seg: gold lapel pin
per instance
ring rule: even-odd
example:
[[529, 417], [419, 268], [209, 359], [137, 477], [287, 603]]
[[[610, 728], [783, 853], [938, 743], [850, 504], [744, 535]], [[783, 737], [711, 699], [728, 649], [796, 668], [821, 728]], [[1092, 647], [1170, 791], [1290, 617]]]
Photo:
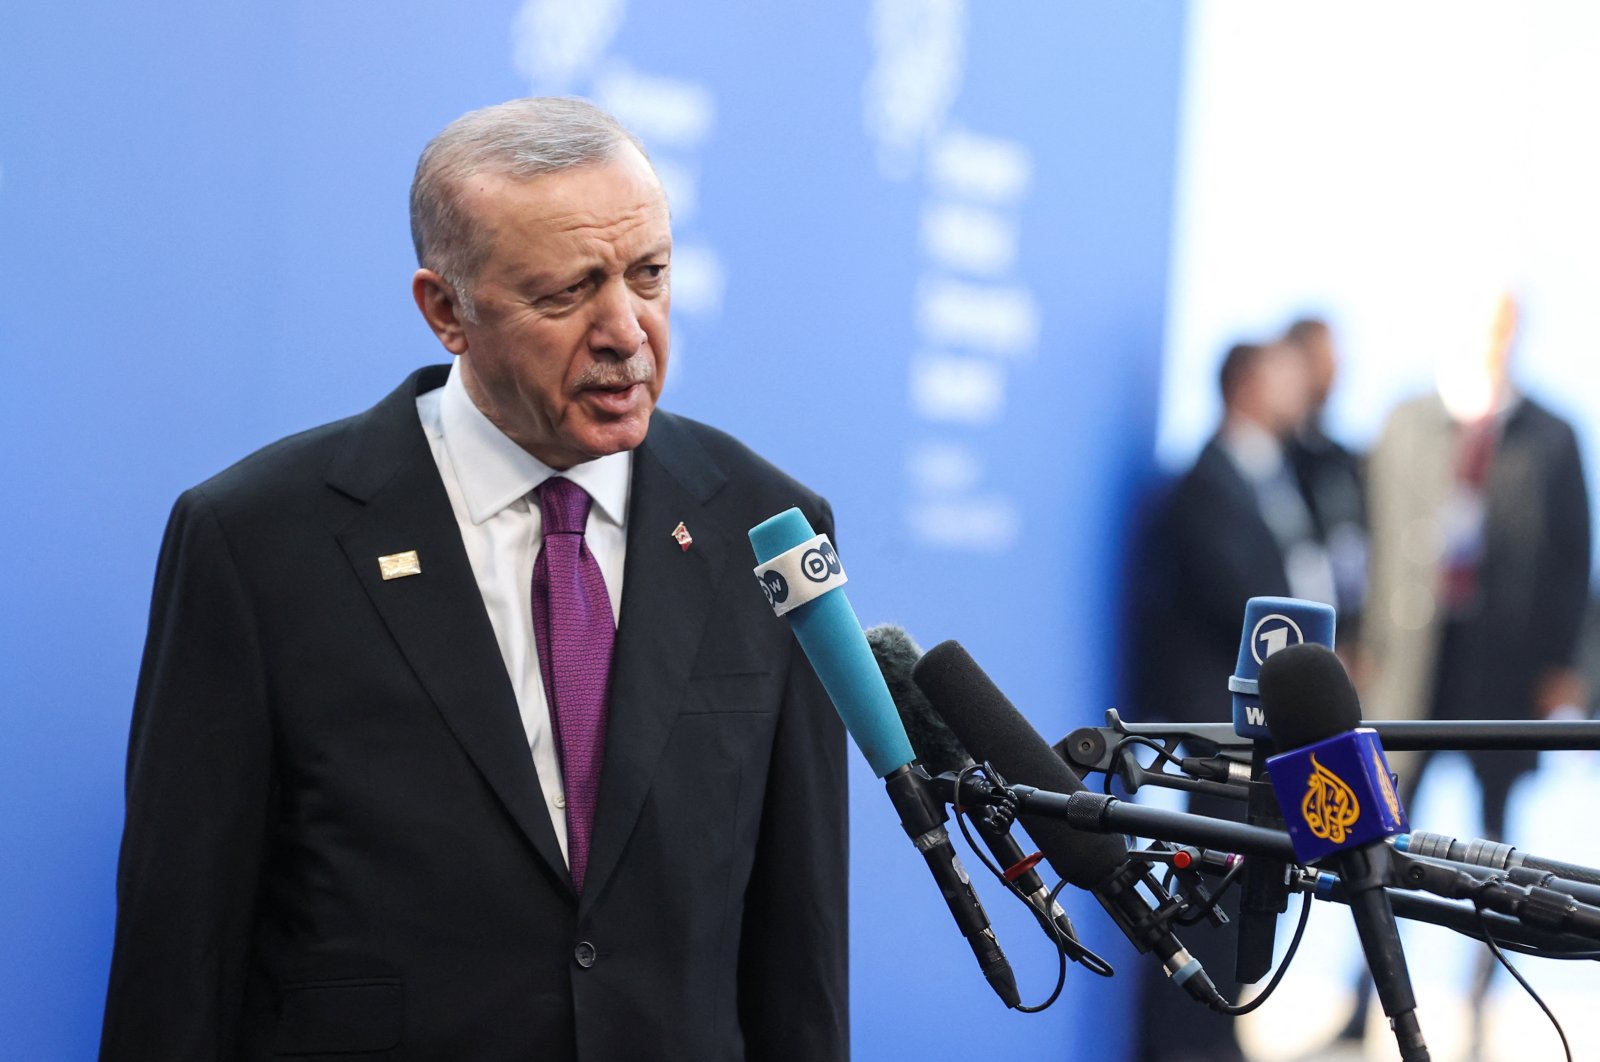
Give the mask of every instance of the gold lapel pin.
[[676, 527], [671, 533], [671, 537], [679, 544], [682, 551], [687, 551], [692, 544], [693, 539], [684, 522], [680, 521]]
[[415, 550], [378, 557], [382, 579], [386, 581], [409, 576], [421, 575], [419, 556]]

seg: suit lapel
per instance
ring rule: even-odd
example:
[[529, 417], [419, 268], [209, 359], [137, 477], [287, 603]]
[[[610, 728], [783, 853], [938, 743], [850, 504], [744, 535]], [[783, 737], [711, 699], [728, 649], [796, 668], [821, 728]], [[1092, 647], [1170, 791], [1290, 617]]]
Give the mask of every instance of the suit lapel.
[[[635, 452], [621, 615], [614, 657], [605, 762], [582, 909], [602, 893], [640, 814], [660, 758], [680, 710], [695, 657], [711, 609], [715, 581], [740, 542], [741, 530], [712, 523], [705, 506], [726, 480], [715, 464], [670, 413], [655, 412], [647, 441]], [[693, 546], [685, 551], [671, 534], [681, 520], [693, 536]]]
[[[337, 537], [362, 585], [452, 733], [563, 888], [570, 890], [569, 877], [529, 753], [513, 690], [428, 442], [417, 420], [415, 396], [443, 383], [444, 368], [420, 372], [352, 426], [349, 442], [330, 468], [329, 484], [366, 505]], [[421, 574], [385, 581], [377, 558], [415, 550]]]

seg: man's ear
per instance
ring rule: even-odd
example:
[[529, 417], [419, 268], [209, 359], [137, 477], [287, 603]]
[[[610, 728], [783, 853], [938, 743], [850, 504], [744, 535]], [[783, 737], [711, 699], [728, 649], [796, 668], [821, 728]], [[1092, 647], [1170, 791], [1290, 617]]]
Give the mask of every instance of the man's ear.
[[458, 297], [451, 283], [432, 270], [421, 268], [413, 275], [413, 296], [419, 310], [446, 350], [457, 355], [465, 353], [469, 346], [463, 327]]

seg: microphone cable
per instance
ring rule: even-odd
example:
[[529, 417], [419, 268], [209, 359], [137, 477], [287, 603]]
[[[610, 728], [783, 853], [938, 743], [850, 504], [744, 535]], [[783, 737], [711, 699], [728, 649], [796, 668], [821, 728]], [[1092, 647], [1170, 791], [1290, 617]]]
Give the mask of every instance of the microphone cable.
[[[1301, 908], [1294, 933], [1281, 961], [1260, 993], [1247, 1002], [1236, 1004], [1223, 1000], [1223, 1005], [1213, 1007], [1217, 1012], [1239, 1017], [1257, 1009], [1271, 996], [1283, 979], [1296, 955], [1307, 928], [1313, 899], [1310, 892], [1302, 892]], [[1175, 924], [1189, 928], [1197, 925], [1217, 907], [1229, 889], [1236, 886], [1247, 857], [1235, 862], [1225, 871], [1208, 898], [1197, 904], [1189, 904], [1190, 909], [1170, 918]], [[1147, 848], [1142, 854], [1148, 858], [1153, 854]], [[1164, 880], [1163, 891], [1169, 891]], [[1174, 868], [1168, 875], [1177, 874]]]
[[[1313, 898], [1309, 892], [1303, 892], [1296, 927], [1283, 958], [1261, 992], [1245, 1003], [1237, 1004], [1223, 1000], [1213, 1010], [1235, 1017], [1251, 1013], [1265, 1003], [1280, 985], [1297, 953], [1307, 929]], [[1026, 898], [976, 842], [969, 826], [969, 812], [965, 805], [952, 804], [956, 824], [969, 849], [1002, 885], [1026, 905]], [[1013, 1009], [1026, 1013], [1039, 1013], [1049, 1008], [1058, 1000], [1064, 988], [1069, 947], [1059, 928], [1051, 926], [1057, 944], [1058, 976], [1054, 989], [1042, 1003], [1035, 1005], [1021, 1004]], [[1004, 782], [989, 764], [971, 764], [956, 772], [955, 792], [959, 794], [969, 777], [978, 776], [996, 790], [1004, 792]], [[1242, 860], [1226, 872], [1211, 898], [1191, 912], [1196, 921], [1206, 915], [1236, 883]], [[1077, 940], [1076, 947], [1082, 954], [1075, 960], [1093, 974], [1109, 978], [1115, 975], [1114, 966]], [[1053, 903], [1067, 883], [1063, 878], [1051, 890], [1050, 899]], [[1009, 820], [1014, 818], [1014, 811], [1008, 804], [1000, 808]], [[1193, 923], [1173, 917], [1180, 926]], [[1134, 858], [1147, 853], [1134, 853]]]
[[[1111, 964], [1077, 939], [1070, 943], [1055, 922], [1047, 922], [1055, 942], [1058, 961], [1058, 974], [1054, 989], [1042, 1003], [1035, 1005], [1019, 1004], [1012, 1009], [1025, 1013], [1040, 1013], [1052, 1006], [1064, 990], [1069, 952], [1073, 953], [1075, 961], [1094, 974], [1108, 978], [1116, 974]], [[1032, 910], [1027, 898], [1018, 887], [976, 842], [969, 826], [969, 813], [967, 807], [958, 801], [951, 804], [956, 824], [969, 849], [986, 869], [1000, 881], [1007, 891]], [[998, 774], [987, 764], [972, 763], [956, 772], [955, 792], [959, 797], [963, 784], [972, 776], [979, 776], [993, 789], [1004, 792], [1003, 784], [997, 784]], [[1048, 897], [1050, 904], [1056, 902], [1067, 881], [1062, 878], [1052, 889]], [[1007, 804], [999, 808], [1009, 824], [1014, 822], [1014, 813]]]
[[[1485, 916], [1485, 907], [1475, 899], [1474, 907], [1483, 936], [1483, 940], [1494, 958], [1504, 967], [1531, 998], [1550, 1021], [1560, 1039], [1565, 1054], [1566, 1062], [1573, 1062], [1573, 1057], [1568, 1039], [1561, 1024], [1552, 1010], [1522, 974], [1512, 965], [1495, 936]], [[1491, 883], [1485, 882], [1486, 887]]]
[[1293, 936], [1282, 960], [1259, 995], [1243, 1004], [1231, 1004], [1217, 1009], [1221, 1013], [1237, 1017], [1253, 1012], [1269, 998], [1280, 984], [1296, 954], [1301, 943], [1309, 921], [1312, 899], [1310, 893], [1301, 893], [1301, 909]]
[[[1313, 900], [1309, 893], [1302, 893], [1301, 908], [1294, 933], [1281, 961], [1260, 993], [1242, 1005], [1224, 1001], [1224, 1005], [1213, 1007], [1218, 1012], [1237, 1017], [1250, 1013], [1265, 1003], [1282, 981], [1302, 942], [1309, 920]], [[1241, 860], [1228, 869], [1215, 887], [1210, 897], [1182, 915], [1173, 917], [1172, 922], [1185, 927], [1194, 926], [1216, 909], [1230, 888], [1235, 887], [1246, 861]], [[1127, 746], [1135, 744], [1155, 751], [1157, 763], [1165, 762], [1183, 770], [1183, 760], [1158, 742], [1143, 735], [1129, 734], [1123, 736], [1112, 749], [1112, 760], [1114, 764]], [[1113, 772], [1104, 772], [1103, 790], [1111, 796], [1115, 780]]]
[[[1115, 970], [1111, 963], [1075, 938], [1071, 942], [1053, 921], [1048, 926], [1055, 941], [1058, 961], [1058, 976], [1053, 991], [1042, 1003], [1035, 1005], [1020, 1004], [1013, 1009], [1026, 1013], [1040, 1013], [1052, 1006], [1059, 998], [1064, 989], [1068, 956], [1091, 973], [1106, 978], [1115, 977]], [[969, 849], [1007, 891], [1031, 909], [1028, 899], [1018, 887], [976, 842], [969, 826], [970, 814], [966, 806], [957, 802], [952, 804], [956, 824]], [[991, 765], [972, 763], [956, 772], [955, 791], [958, 795], [969, 777], [980, 776], [995, 792], [1004, 792], [1003, 781]], [[1053, 905], [1068, 882], [1062, 878], [1050, 891], [1048, 899]], [[997, 807], [1009, 823], [1014, 823], [1014, 811], [1007, 803]]]

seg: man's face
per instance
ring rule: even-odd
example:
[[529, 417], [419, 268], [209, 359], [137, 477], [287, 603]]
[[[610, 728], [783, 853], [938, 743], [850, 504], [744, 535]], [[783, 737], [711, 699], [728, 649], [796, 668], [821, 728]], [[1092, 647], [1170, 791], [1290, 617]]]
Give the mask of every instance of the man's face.
[[1311, 382], [1308, 368], [1300, 352], [1285, 343], [1278, 343], [1267, 346], [1251, 370], [1245, 383], [1251, 415], [1266, 429], [1281, 438], [1296, 430], [1309, 413]]
[[1314, 410], [1321, 410], [1330, 396], [1337, 369], [1337, 361], [1331, 330], [1327, 328], [1319, 328], [1310, 332], [1300, 345], [1308, 364], [1311, 392], [1311, 404]]
[[645, 158], [629, 145], [616, 160], [522, 180], [491, 174], [471, 176], [461, 190], [463, 203], [484, 234], [490, 251], [472, 286], [477, 320], [469, 322], [447, 306], [443, 326], [429, 307], [424, 288], [438, 279], [423, 269], [415, 280], [418, 300], [445, 347], [460, 356], [463, 381], [472, 400], [499, 429], [544, 463], [558, 469], [640, 445], [663, 384], [668, 359], [671, 232], [665, 197]]

